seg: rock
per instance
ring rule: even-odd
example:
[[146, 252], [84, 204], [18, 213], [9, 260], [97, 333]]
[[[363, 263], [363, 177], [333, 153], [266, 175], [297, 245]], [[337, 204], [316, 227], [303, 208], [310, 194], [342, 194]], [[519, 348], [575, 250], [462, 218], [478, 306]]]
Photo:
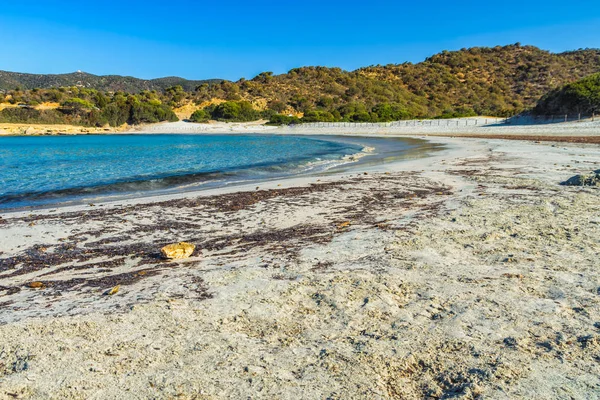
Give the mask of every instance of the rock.
[[13, 364], [12, 368], [13, 372], [17, 372], [16, 373], [28, 370], [29, 366], [27, 360], [19, 357]]
[[109, 290], [105, 293], [106, 295], [111, 296], [117, 293], [118, 293], [119, 289], [120, 289], [120, 285], [118, 285]]
[[572, 177], [566, 181], [561, 183], [562, 185], [571, 186], [600, 186], [600, 170], [597, 170], [589, 174], [575, 175], [577, 176]]
[[187, 258], [191, 256], [195, 249], [195, 245], [186, 242], [182, 242], [177, 244], [171, 244], [164, 247], [161, 250], [163, 257], [170, 259], [182, 259]]
[[43, 288], [45, 285], [41, 282], [32, 282], [27, 285], [31, 288]]

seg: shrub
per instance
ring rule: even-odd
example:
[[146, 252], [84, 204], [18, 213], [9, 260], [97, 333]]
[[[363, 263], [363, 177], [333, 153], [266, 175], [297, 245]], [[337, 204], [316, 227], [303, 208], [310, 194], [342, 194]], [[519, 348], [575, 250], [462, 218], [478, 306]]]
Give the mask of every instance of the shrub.
[[304, 114], [304, 116], [302, 119], [303, 122], [332, 122], [336, 121], [336, 119], [332, 113], [325, 111], [309, 111]]
[[254, 109], [250, 103], [246, 101], [229, 101], [217, 105], [212, 111], [212, 115], [213, 119], [221, 121], [238, 122], [254, 121], [260, 119], [260, 113]]
[[190, 117], [190, 121], [192, 122], [201, 123], [205, 123], [209, 121], [211, 116], [210, 115], [205, 109], [199, 109], [194, 112]]
[[534, 113], [539, 114], [562, 114], [577, 113], [590, 114], [600, 111], [600, 73], [597, 73], [573, 83], [564, 86], [549, 93], [540, 100], [534, 109]]
[[300, 119], [294, 116], [288, 116], [279, 114], [276, 114], [272, 115], [268, 123], [266, 124], [271, 125], [292, 125], [300, 123], [301, 121]]

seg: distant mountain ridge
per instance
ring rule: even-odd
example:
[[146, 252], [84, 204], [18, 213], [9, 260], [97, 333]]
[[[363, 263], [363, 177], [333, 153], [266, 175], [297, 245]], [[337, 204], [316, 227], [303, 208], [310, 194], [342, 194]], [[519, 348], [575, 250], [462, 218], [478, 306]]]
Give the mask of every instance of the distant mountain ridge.
[[137, 93], [147, 90], [152, 90], [163, 91], [170, 87], [178, 85], [182, 86], [184, 90], [189, 92], [193, 91], [199, 86], [203, 84], [220, 83], [223, 79], [193, 80], [189, 80], [178, 77], [169, 77], [147, 80], [137, 78], [129, 76], [109, 75], [101, 76], [78, 71], [78, 72], [62, 74], [33, 74], [4, 71], [0, 71], [0, 89], [5, 91], [19, 88], [23, 90], [40, 89], [75, 86], [105, 91], [122, 91], [130, 93]]

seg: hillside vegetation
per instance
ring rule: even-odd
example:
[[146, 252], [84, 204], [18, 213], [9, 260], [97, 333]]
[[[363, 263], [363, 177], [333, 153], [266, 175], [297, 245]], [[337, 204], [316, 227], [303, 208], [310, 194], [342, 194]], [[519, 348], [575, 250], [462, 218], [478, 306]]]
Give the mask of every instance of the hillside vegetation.
[[575, 114], [573, 113], [588, 115], [600, 112], [600, 72], [554, 90], [542, 98], [533, 111], [537, 114], [553, 115], [560, 114]]
[[18, 88], [22, 90], [39, 89], [44, 89], [75, 86], [83, 88], [95, 89], [101, 91], [122, 91], [130, 93], [138, 93], [144, 91], [150, 91], [154, 90], [159, 91], [178, 85], [188, 91], [193, 91], [200, 85], [220, 82], [222, 79], [198, 80], [187, 80], [183, 78], [175, 77], [170, 77], [148, 80], [115, 75], [99, 76], [83, 72], [79, 72], [64, 74], [30, 74], [4, 71], [0, 71], [0, 90], [8, 91]]
[[[114, 123], [104, 110], [106, 106], [95, 100], [98, 96], [109, 99], [113, 115], [117, 107], [126, 106], [133, 110], [135, 101], [122, 101], [132, 96], [143, 104], [167, 110], [187, 110], [185, 117], [200, 122], [209, 120], [238, 121], [266, 118], [275, 124], [317, 121], [337, 121], [374, 122], [418, 118], [456, 117], [477, 115], [508, 116], [534, 108], [540, 98], [555, 89], [600, 71], [600, 50], [581, 50], [555, 54], [530, 46], [514, 45], [490, 48], [480, 47], [451, 52], [445, 51], [416, 64], [409, 63], [367, 67], [348, 72], [338, 68], [314, 67], [297, 68], [280, 75], [264, 72], [250, 80], [242, 79], [236, 82], [224, 81], [188, 81], [178, 78], [149, 81], [156, 85], [141, 88], [135, 78], [121, 77], [96, 77], [97, 81], [90, 80], [65, 89], [47, 88], [61, 83], [53, 80], [68, 75], [55, 75], [37, 79], [25, 84], [26, 79], [20, 79], [21, 87], [28, 87], [39, 82], [45, 82], [39, 89], [6, 91], [4, 103], [26, 104], [36, 108], [44, 102], [64, 102], [74, 97], [88, 101], [105, 116], [97, 120], [83, 118], [85, 123]], [[126, 120], [133, 123], [140, 118], [130, 117]], [[84, 87], [98, 85], [91, 90]]]
[[139, 124], [178, 120], [172, 108], [173, 102], [165, 104], [164, 100], [176, 98], [180, 92], [172, 90], [159, 95], [155, 92], [143, 92], [139, 94], [129, 94], [122, 92], [110, 93], [89, 89], [73, 87], [53, 89], [36, 89], [29, 91], [12, 91], [5, 99], [5, 103], [0, 112], [0, 122], [7, 123], [52, 124], [64, 124], [88, 126], [119, 126], [125, 124], [135, 125]]

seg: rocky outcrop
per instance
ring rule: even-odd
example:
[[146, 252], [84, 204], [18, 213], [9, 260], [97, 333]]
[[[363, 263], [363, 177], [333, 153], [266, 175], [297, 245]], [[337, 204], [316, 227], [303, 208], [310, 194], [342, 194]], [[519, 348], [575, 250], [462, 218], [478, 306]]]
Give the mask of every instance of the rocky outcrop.
[[577, 175], [573, 177], [562, 183], [562, 185], [571, 186], [600, 186], [600, 170], [597, 170], [589, 174]]

